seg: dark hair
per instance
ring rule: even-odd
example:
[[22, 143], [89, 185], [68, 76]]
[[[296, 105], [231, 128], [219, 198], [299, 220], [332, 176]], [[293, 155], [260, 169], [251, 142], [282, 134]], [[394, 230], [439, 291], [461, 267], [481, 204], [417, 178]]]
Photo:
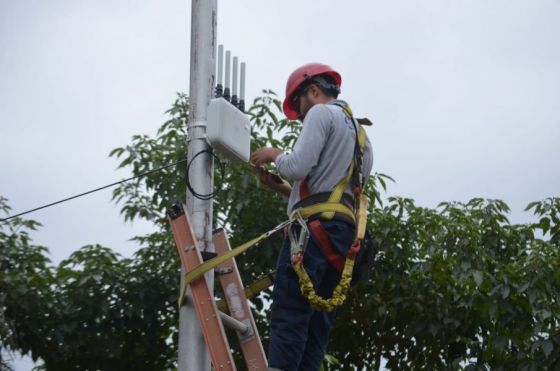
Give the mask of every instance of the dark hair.
[[322, 75], [314, 76], [310, 81], [311, 84], [315, 84], [324, 94], [330, 97], [337, 98], [340, 93], [340, 88], [335, 81], [330, 75], [326, 74], [320, 74]]

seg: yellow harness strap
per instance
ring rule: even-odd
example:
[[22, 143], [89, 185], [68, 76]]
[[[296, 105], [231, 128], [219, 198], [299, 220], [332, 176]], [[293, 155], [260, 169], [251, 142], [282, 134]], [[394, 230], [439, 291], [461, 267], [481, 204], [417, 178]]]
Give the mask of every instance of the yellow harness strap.
[[345, 205], [341, 203], [333, 202], [324, 202], [301, 208], [294, 210], [291, 214], [291, 220], [295, 219], [298, 215], [305, 219], [317, 214], [321, 214], [321, 216], [327, 213], [336, 213], [341, 213], [355, 221], [355, 215], [353, 211]]
[[[336, 185], [329, 198], [327, 203], [339, 203], [346, 188], [352, 177], [355, 164], [355, 159], [353, 159], [348, 169], [346, 176]], [[365, 131], [361, 126], [359, 126], [358, 137], [358, 141], [361, 152], [364, 149], [366, 136]], [[331, 220], [335, 214], [334, 210], [329, 212], [325, 212], [320, 216], [327, 220]]]

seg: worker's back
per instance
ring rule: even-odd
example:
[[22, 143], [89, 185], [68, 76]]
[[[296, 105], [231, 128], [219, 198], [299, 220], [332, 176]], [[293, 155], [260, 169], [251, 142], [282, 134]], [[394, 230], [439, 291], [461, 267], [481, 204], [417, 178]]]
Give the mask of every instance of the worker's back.
[[[356, 143], [356, 129], [352, 121], [338, 104], [346, 104], [342, 101], [336, 100], [328, 104], [316, 104], [309, 110], [303, 123], [303, 129], [294, 147], [293, 152], [290, 156], [280, 155], [276, 160], [279, 171], [284, 177], [294, 181], [288, 204], [288, 213], [290, 213], [293, 207], [300, 199], [300, 183], [306, 179], [311, 194], [332, 191], [336, 184], [347, 174], [349, 166], [352, 160]], [[369, 176], [373, 163], [373, 157], [371, 143], [367, 139], [363, 157], [362, 170], [364, 177]], [[346, 191], [350, 196], [353, 185], [349, 184]]]

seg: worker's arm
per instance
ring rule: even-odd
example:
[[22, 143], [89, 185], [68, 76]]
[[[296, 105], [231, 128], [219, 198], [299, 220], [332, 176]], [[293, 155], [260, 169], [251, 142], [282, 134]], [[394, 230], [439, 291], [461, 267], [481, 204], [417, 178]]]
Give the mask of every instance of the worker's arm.
[[277, 155], [274, 160], [280, 174], [288, 179], [296, 181], [302, 181], [307, 177], [318, 162], [326, 142], [332, 129], [332, 111], [325, 105], [321, 104], [317, 104], [310, 109], [305, 118], [302, 130], [294, 146], [292, 153], [285, 153]]
[[[268, 147], [255, 150], [251, 156], [251, 162], [257, 166], [268, 163], [275, 162], [281, 175], [291, 180], [303, 180], [310, 173], [312, 168], [316, 165], [329, 135], [330, 127], [332, 120], [332, 114], [326, 106], [322, 105], [316, 105], [310, 109], [305, 119], [302, 130], [298, 139], [295, 144], [293, 152], [289, 154], [283, 154], [280, 150]], [[283, 186], [278, 182], [277, 184], [268, 184], [262, 181], [272, 188], [284, 194], [291, 192], [291, 187], [287, 182], [283, 181], [284, 185], [289, 186], [289, 192], [287, 187]]]

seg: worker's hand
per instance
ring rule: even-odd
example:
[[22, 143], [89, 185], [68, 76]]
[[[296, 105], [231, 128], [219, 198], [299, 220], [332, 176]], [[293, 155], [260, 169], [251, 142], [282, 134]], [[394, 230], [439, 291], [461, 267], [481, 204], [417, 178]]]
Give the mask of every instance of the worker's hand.
[[275, 186], [275, 185], [284, 183], [284, 180], [279, 176], [270, 172], [266, 169], [260, 166], [255, 166], [254, 168], [259, 177], [259, 180], [264, 184], [271, 187]]
[[260, 166], [254, 166], [255, 171], [258, 175], [261, 182], [262, 183], [282, 194], [289, 195], [291, 191], [291, 186], [288, 182], [284, 180], [279, 176], [272, 173]]
[[254, 165], [258, 166], [266, 163], [270, 163], [275, 161], [277, 157], [281, 154], [281, 151], [274, 148], [267, 147], [263, 148], [260, 148], [254, 151], [251, 157], [251, 161]]

